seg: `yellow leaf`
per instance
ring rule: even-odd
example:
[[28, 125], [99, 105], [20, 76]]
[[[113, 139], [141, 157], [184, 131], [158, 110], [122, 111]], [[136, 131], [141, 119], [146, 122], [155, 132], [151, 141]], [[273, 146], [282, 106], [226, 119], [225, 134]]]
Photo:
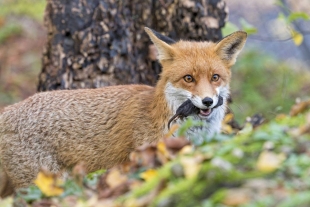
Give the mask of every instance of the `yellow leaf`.
[[229, 114], [226, 114], [223, 120], [223, 123], [227, 123], [233, 120], [234, 116], [232, 113], [227, 113]]
[[295, 30], [292, 29], [291, 31], [291, 35], [294, 43], [296, 44], [294, 45], [300, 46], [303, 41], [303, 35]]
[[65, 190], [61, 187], [60, 187], [63, 183], [64, 182], [60, 179], [54, 174], [41, 171], [37, 176], [37, 177], [34, 182], [43, 193], [47, 196], [57, 196], [61, 195], [64, 191]]
[[274, 171], [279, 168], [281, 164], [285, 159], [285, 155], [283, 154], [277, 154], [273, 152], [264, 150], [261, 154], [260, 154], [256, 165], [258, 170], [265, 173], [269, 173]]
[[111, 170], [107, 176], [106, 181], [107, 184], [112, 188], [116, 187], [123, 183], [127, 181], [127, 177], [125, 175], [121, 174], [121, 172], [116, 168], [115, 168], [111, 169]]
[[157, 147], [158, 151], [163, 155], [165, 156], [163, 157], [169, 157], [169, 153], [164, 142], [162, 140], [158, 142]]
[[154, 169], [150, 169], [140, 174], [140, 177], [146, 181], [150, 180], [158, 175], [158, 172]]
[[229, 125], [224, 123], [222, 126], [222, 132], [226, 134], [232, 134], [233, 132], [233, 128]]
[[201, 160], [197, 159], [194, 157], [182, 157], [180, 161], [184, 169], [184, 173], [186, 178], [191, 178], [195, 177], [198, 173], [201, 167]]
[[183, 155], [187, 154], [191, 154], [194, 150], [193, 146], [189, 145], [187, 145], [183, 147], [179, 152], [179, 154]]

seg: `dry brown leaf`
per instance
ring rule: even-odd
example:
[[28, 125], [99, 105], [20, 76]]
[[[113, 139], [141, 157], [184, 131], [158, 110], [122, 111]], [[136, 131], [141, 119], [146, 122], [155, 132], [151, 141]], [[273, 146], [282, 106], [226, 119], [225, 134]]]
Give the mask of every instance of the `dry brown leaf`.
[[164, 141], [165, 145], [166, 143], [166, 147], [167, 147], [174, 150], [179, 150], [181, 149], [185, 146], [190, 144], [190, 142], [186, 139], [182, 137], [178, 137], [180, 138], [165, 138]]
[[166, 180], [161, 180], [155, 188], [153, 189], [147, 194], [137, 199], [134, 199], [134, 198], [126, 200], [123, 206], [130, 207], [142, 207], [149, 206], [149, 205], [154, 199], [166, 186]]
[[297, 138], [302, 135], [308, 133], [310, 133], [310, 113], [306, 114], [306, 122], [305, 124], [298, 127], [299, 128], [294, 128], [290, 130], [289, 129], [289, 134], [294, 137]]
[[119, 170], [120, 169], [114, 168], [112, 168], [108, 174], [106, 178], [106, 183], [107, 183], [109, 187], [114, 188], [126, 182], [127, 180], [127, 176], [122, 174]]
[[130, 165], [133, 166], [143, 166], [151, 168], [155, 167], [156, 163], [156, 156], [157, 150], [156, 152], [156, 147], [150, 146], [142, 150], [137, 150], [131, 153], [130, 156]]
[[231, 189], [227, 190], [227, 193], [223, 201], [223, 205], [224, 204], [228, 206], [237, 206], [245, 204], [249, 202], [250, 200], [250, 196], [247, 190], [245, 189]]
[[292, 106], [290, 113], [291, 116], [295, 116], [304, 111], [310, 106], [310, 100], [306, 101], [303, 101], [294, 105], [295, 106]]
[[130, 182], [130, 187], [129, 185], [130, 189], [131, 190], [135, 189], [141, 186], [144, 182], [139, 180], [131, 180]]

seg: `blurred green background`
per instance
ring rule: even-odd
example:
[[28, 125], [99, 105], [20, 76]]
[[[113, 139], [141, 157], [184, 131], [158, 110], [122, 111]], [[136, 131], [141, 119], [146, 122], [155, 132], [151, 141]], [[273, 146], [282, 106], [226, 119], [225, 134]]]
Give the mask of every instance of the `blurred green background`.
[[[231, 84], [233, 103], [229, 106], [235, 114], [235, 115], [242, 124], [246, 117], [255, 114], [260, 113], [269, 119], [273, 117], [278, 113], [286, 113], [297, 98], [305, 99], [309, 98], [310, 90], [310, 74], [306, 67], [294, 67], [294, 64], [290, 64], [278, 58], [272, 51], [268, 52], [262, 50], [248, 42], [244, 50], [241, 54], [236, 64], [233, 68], [233, 75]], [[0, 108], [5, 106], [22, 100], [36, 92], [36, 88], [38, 76], [41, 69], [41, 56], [46, 38], [46, 31], [43, 25], [43, 18], [46, 1], [42, 0], [0, 0]], [[231, 9], [229, 14], [234, 15], [234, 5], [228, 5]], [[272, 12], [277, 14], [277, 10]]]
[[36, 92], [37, 78], [41, 68], [41, 56], [46, 38], [46, 32], [43, 26], [43, 18], [46, 1], [44, 0], [0, 0], [0, 108], [5, 106], [22, 100]]

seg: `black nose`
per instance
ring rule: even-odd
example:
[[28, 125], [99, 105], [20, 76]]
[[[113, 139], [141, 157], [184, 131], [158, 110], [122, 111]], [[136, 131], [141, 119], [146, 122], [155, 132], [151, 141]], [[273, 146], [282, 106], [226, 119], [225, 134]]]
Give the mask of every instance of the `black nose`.
[[204, 105], [209, 107], [210, 106], [213, 104], [213, 100], [214, 99], [207, 97], [203, 99], [202, 102]]

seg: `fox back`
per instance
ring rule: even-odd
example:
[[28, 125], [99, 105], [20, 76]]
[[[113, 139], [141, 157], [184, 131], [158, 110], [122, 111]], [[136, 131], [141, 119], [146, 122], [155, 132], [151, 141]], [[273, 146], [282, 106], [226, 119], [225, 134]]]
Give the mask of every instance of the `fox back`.
[[[5, 108], [0, 115], [0, 156], [2, 171], [2, 177], [9, 188], [18, 188], [30, 185], [42, 168], [56, 174], [83, 161], [88, 172], [111, 167], [128, 159], [129, 153], [142, 144], [155, 142], [167, 132], [169, 119], [176, 113], [178, 108], [186, 101], [193, 105], [194, 111], [187, 114], [206, 123], [203, 127], [190, 129], [190, 133], [195, 133], [199, 130], [204, 130], [207, 134], [211, 135], [220, 131], [220, 127], [225, 111], [226, 100], [229, 94], [229, 84], [231, 75], [230, 68], [234, 63], [246, 40], [246, 32], [236, 32], [217, 43], [206, 42], [174, 41], [150, 29], [145, 29], [158, 51], [158, 58], [162, 66], [162, 73], [156, 87], [152, 87], [144, 85], [131, 85], [113, 86], [97, 89], [86, 89], [57, 91], [38, 93], [21, 102]], [[0, 197], [5, 195], [10, 191], [0, 187]], [[172, 122], [180, 123], [181, 119], [177, 119]]]

